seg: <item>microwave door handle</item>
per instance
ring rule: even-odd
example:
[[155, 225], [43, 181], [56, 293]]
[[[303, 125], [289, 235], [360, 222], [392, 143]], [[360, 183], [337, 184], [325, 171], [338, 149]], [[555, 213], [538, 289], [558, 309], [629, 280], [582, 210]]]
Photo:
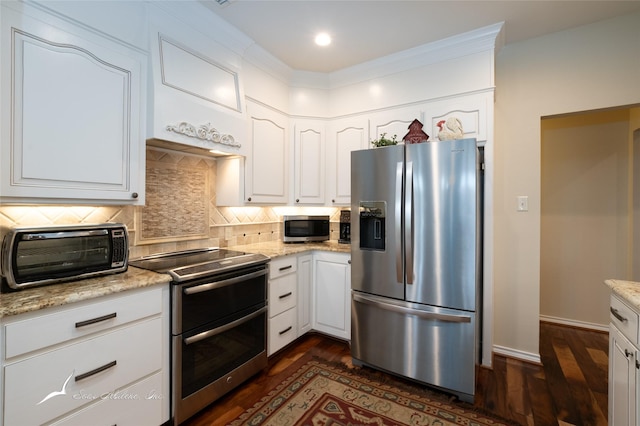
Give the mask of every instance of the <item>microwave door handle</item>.
[[413, 259], [414, 245], [413, 224], [413, 162], [407, 162], [406, 167], [405, 205], [405, 221], [404, 225], [405, 239], [405, 258], [406, 276], [407, 284], [411, 286], [414, 282], [413, 271]]
[[396, 193], [395, 200], [395, 228], [396, 258], [396, 275], [397, 283], [404, 284], [404, 280], [402, 258], [403, 251], [402, 248], [402, 197], [403, 163], [398, 161], [396, 169], [396, 185], [395, 189]]

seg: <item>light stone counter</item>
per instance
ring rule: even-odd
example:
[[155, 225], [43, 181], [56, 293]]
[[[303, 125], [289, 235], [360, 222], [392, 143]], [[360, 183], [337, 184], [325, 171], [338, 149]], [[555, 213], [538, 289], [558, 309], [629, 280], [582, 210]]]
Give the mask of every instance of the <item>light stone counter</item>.
[[[125, 273], [107, 275], [99, 277], [21, 290], [16, 292], [0, 294], [0, 318], [11, 316], [55, 306], [60, 306], [134, 289], [169, 283], [171, 279], [170, 275], [157, 273], [129, 266]], [[350, 253], [350, 244], [341, 244], [334, 240], [325, 242], [313, 243], [300, 243], [286, 244], [281, 241], [276, 241], [228, 247], [232, 250], [263, 254], [272, 258], [293, 254], [297, 254], [317, 250], [346, 253]]]
[[0, 318], [56, 306], [60, 306], [134, 289], [169, 283], [171, 279], [169, 275], [156, 273], [129, 266], [127, 271], [123, 273], [107, 275], [99, 277], [33, 288], [29, 288], [11, 293], [0, 293]]
[[277, 257], [314, 251], [315, 250], [345, 253], [350, 253], [350, 244], [345, 244], [339, 243], [335, 240], [329, 240], [331, 241], [312, 243], [284, 243], [281, 241], [273, 241], [228, 247], [228, 249], [252, 253], [258, 253], [266, 255], [273, 259]]
[[611, 288], [612, 292], [618, 295], [639, 311], [640, 311], [640, 282], [627, 281], [621, 280], [616, 280], [610, 279], [605, 281], [605, 285]]

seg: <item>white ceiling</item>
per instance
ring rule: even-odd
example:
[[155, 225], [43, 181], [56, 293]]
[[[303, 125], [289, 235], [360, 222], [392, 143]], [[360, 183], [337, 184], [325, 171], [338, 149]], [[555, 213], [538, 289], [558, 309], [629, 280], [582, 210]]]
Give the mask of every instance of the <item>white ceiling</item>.
[[[328, 73], [414, 47], [496, 23], [504, 22], [505, 44], [516, 42], [640, 10], [640, 0], [617, 1], [609, 0], [565, 0], [561, 1], [539, 0], [486, 1], [482, 0], [461, 1], [453, 0], [440, 1], [430, 0], [355, 0], [349, 1], [327, 0], [232, 0], [221, 6], [214, 0], [199, 0], [205, 5], [252, 39], [257, 44], [294, 70]], [[330, 32], [334, 42], [328, 47], [322, 48], [314, 45], [313, 40], [317, 31]]]

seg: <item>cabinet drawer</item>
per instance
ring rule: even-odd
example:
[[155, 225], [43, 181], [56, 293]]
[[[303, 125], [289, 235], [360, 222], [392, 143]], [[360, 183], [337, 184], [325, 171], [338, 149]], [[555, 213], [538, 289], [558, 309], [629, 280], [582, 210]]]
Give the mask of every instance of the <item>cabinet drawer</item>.
[[47, 315], [42, 311], [36, 316], [31, 318], [7, 323], [4, 330], [6, 335], [5, 358], [9, 358], [81, 337], [119, 325], [150, 316], [160, 314], [162, 310], [162, 292], [160, 287], [136, 293], [130, 293], [99, 302], [95, 302], [84, 306], [65, 309]]
[[279, 257], [271, 260], [270, 265], [270, 279], [277, 278], [284, 275], [297, 272], [297, 260], [296, 256], [286, 256], [284, 257]]
[[157, 426], [163, 424], [162, 413], [162, 399], [167, 395], [161, 395], [162, 383], [162, 374], [159, 372], [144, 380], [126, 388], [101, 396], [100, 401], [54, 423], [50, 426], [84, 426], [88, 425], [103, 426]]
[[270, 280], [269, 285], [268, 303], [269, 311], [269, 318], [273, 317], [283, 312], [296, 306], [297, 296], [296, 286], [297, 284], [297, 275], [293, 274], [290, 274], [279, 278]]
[[283, 347], [297, 338], [297, 314], [295, 309], [290, 309], [268, 320], [268, 355], [271, 355]]
[[616, 296], [612, 295], [610, 302], [610, 320], [634, 345], [638, 345], [638, 315], [628, 306]]
[[[63, 415], [143, 377], [162, 370], [162, 341], [163, 331], [161, 318], [155, 318], [70, 345], [43, 354], [4, 366], [4, 425], [27, 425], [41, 424]], [[52, 392], [64, 392], [50, 398], [45, 400]]]

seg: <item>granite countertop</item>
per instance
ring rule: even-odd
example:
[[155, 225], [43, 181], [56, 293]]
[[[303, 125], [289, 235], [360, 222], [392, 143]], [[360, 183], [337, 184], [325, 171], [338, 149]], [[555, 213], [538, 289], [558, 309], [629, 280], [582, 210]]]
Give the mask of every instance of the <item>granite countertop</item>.
[[56, 306], [60, 306], [134, 289], [168, 283], [172, 280], [169, 275], [155, 273], [130, 266], [125, 273], [113, 274], [81, 280], [26, 289], [10, 293], [0, 293], [0, 318]]
[[[169, 283], [172, 278], [167, 274], [161, 274], [129, 266], [128, 270], [123, 273], [107, 275], [98, 277], [27, 289], [9, 293], [0, 293], [0, 318], [11, 316], [55, 306], [60, 306], [134, 289]], [[333, 240], [328, 242], [286, 244], [281, 241], [275, 241], [227, 247], [232, 250], [263, 254], [271, 258], [317, 250], [345, 253], [350, 253], [350, 244], [341, 244]]]
[[228, 249], [252, 253], [258, 253], [266, 255], [273, 259], [282, 256], [290, 255], [317, 250], [344, 253], [351, 253], [350, 244], [346, 244], [338, 243], [337, 240], [329, 240], [331, 241], [304, 243], [284, 243], [281, 241], [273, 241], [228, 247]]
[[623, 299], [633, 306], [636, 310], [640, 311], [640, 282], [627, 281], [623, 280], [616, 280], [610, 279], [605, 281], [605, 285], [611, 288], [612, 292], [618, 295]]

